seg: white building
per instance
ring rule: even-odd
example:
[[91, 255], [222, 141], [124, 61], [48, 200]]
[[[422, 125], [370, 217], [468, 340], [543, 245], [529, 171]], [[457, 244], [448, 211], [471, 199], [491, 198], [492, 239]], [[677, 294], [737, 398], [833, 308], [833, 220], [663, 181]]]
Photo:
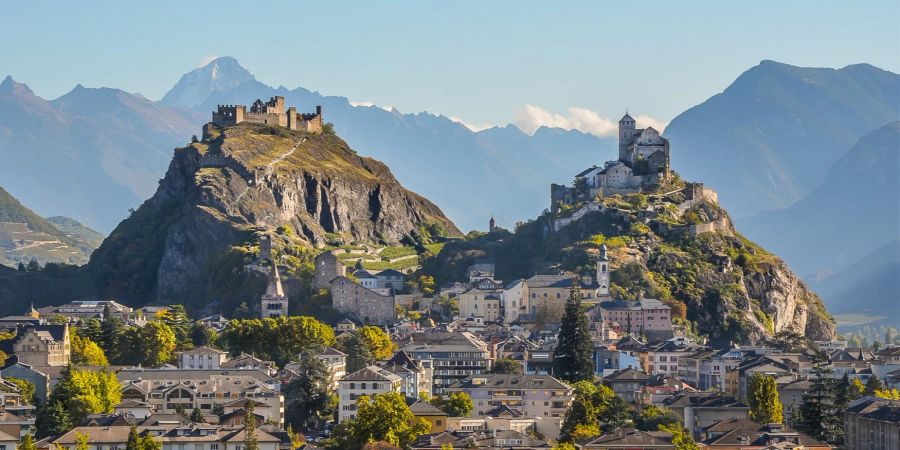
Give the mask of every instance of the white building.
[[377, 366], [368, 366], [356, 372], [349, 374], [340, 380], [338, 390], [339, 403], [338, 408], [338, 422], [356, 417], [357, 412], [357, 399], [363, 395], [371, 397], [388, 392], [400, 392], [402, 385], [401, 377]]
[[223, 362], [227, 361], [228, 353], [223, 351], [204, 346], [181, 352], [178, 356], [178, 367], [184, 369], [218, 369]]

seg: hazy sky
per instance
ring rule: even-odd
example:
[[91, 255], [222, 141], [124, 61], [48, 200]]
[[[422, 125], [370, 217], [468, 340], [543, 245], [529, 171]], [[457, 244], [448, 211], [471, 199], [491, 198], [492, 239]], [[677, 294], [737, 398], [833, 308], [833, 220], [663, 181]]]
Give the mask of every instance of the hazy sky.
[[259, 2], [193, 1], [156, 1], [138, 5], [123, 1], [67, 2], [7, 2], [0, 14], [0, 78], [8, 73], [46, 98], [57, 98], [75, 85], [116, 87], [158, 100], [184, 74], [212, 56], [233, 55], [261, 81], [275, 86], [302, 87], [358, 101], [393, 106], [404, 112], [429, 111], [461, 118], [471, 124], [542, 123], [603, 129], [607, 117], [616, 121], [626, 107], [634, 114], [643, 114], [664, 122], [723, 89], [741, 73], [765, 58], [801, 66], [839, 67], [864, 61], [894, 72], [900, 71], [900, 1], [698, 1], [618, 2], [584, 1], [457, 1]]

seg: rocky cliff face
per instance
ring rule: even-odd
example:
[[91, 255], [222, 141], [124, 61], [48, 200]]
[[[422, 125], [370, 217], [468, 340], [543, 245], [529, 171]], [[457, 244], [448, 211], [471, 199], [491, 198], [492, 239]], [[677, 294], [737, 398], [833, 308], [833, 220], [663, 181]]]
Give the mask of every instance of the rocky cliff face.
[[[562, 217], [546, 214], [517, 228], [515, 233], [497, 231], [473, 240], [448, 244], [442, 253], [424, 268], [436, 275], [439, 283], [459, 279], [473, 259], [488, 256], [496, 260], [499, 278], [506, 280], [529, 277], [540, 271], [565, 269], [578, 273], [591, 273], [601, 243], [610, 247], [612, 295], [618, 298], [657, 298], [673, 308], [673, 315], [715, 344], [772, 342], [780, 332], [794, 332], [810, 340], [831, 339], [835, 332], [834, 323], [819, 299], [781, 259], [743, 237], [732, 225], [729, 215], [711, 197], [686, 201], [684, 192], [674, 192], [671, 186], [660, 189], [661, 195], [636, 195], [608, 198], [599, 203], [577, 206], [564, 213], [578, 218], [559, 228]], [[577, 212], [583, 208], [589, 211], [582, 215]]]
[[[253, 239], [255, 233], [280, 229], [308, 247], [322, 247], [328, 239], [394, 244], [418, 241], [437, 234], [458, 235], [459, 231], [434, 204], [401, 186], [384, 164], [358, 155], [336, 136], [328, 133], [317, 135], [247, 124], [221, 129], [208, 125], [201, 141], [176, 150], [170, 166], [155, 195], [118, 226], [92, 257], [90, 266], [96, 277], [100, 292], [137, 304], [149, 301], [174, 301], [197, 295], [212, 300], [222, 287], [213, 284], [241, 277], [231, 249]], [[194, 305], [204, 304], [204, 298], [189, 301]]]

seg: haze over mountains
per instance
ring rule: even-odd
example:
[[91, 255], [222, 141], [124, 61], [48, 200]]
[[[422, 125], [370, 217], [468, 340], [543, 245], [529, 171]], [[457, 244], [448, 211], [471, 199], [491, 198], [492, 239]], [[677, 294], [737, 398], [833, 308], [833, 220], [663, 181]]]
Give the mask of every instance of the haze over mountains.
[[[259, 81], [233, 58], [223, 57], [184, 75], [159, 103], [113, 88], [90, 89], [79, 86], [58, 99], [47, 101], [8, 77], [0, 85], [0, 183], [38, 214], [71, 216], [105, 233], [154, 192], [175, 147], [184, 145], [201, 127], [217, 104], [249, 104], [253, 99], [281, 95], [303, 112], [323, 104], [325, 118], [356, 151], [384, 162], [403, 185], [435, 202], [462, 230], [485, 229], [489, 217], [495, 216], [502, 227], [533, 217], [549, 205], [548, 183], [566, 183], [581, 169], [615, 157], [615, 139], [543, 126], [530, 136], [512, 124], [476, 132], [444, 116], [429, 113], [405, 114], [375, 106], [355, 105], [344, 97], [328, 96], [303, 88], [274, 88]], [[827, 276], [872, 261], [866, 257], [900, 238], [890, 218], [896, 204], [896, 151], [899, 139], [889, 130], [862, 137], [900, 118], [900, 76], [863, 63], [839, 69], [797, 67], [765, 60], [739, 76], [727, 89], [676, 117], [664, 131], [672, 143], [672, 166], [686, 178], [701, 181], [719, 191], [721, 202], [750, 237], [779, 254], [803, 276], [827, 284]]]

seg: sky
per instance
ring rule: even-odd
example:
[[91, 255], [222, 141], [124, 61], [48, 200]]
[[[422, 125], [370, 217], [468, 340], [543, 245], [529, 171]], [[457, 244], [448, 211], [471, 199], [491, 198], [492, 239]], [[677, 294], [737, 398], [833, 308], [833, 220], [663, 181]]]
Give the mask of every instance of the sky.
[[794, 65], [837, 68], [863, 62], [900, 73], [900, 0], [827, 2], [816, 1], [688, 2], [527, 1], [318, 1], [264, 2], [198, 1], [149, 1], [139, 5], [120, 1], [68, 2], [7, 2], [0, 17], [0, 78], [8, 74], [48, 100], [64, 94], [80, 83], [88, 87], [114, 87], [158, 100], [188, 71], [217, 56], [233, 56], [267, 85], [305, 88], [359, 102], [395, 107], [403, 112], [427, 111], [453, 117], [474, 129], [514, 122], [527, 131], [541, 125], [576, 128], [604, 136], [627, 108], [640, 122], [661, 127], [681, 112], [721, 91], [743, 72], [766, 58]]

